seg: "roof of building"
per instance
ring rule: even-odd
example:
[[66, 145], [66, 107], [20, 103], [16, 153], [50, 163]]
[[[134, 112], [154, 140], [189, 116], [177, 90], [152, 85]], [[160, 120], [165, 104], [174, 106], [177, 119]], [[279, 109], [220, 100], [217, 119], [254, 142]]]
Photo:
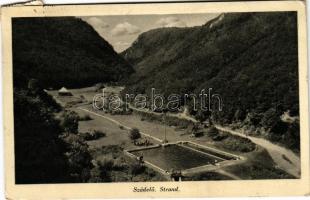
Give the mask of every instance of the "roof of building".
[[63, 87], [57, 92], [64, 93], [71, 93], [64, 87]]

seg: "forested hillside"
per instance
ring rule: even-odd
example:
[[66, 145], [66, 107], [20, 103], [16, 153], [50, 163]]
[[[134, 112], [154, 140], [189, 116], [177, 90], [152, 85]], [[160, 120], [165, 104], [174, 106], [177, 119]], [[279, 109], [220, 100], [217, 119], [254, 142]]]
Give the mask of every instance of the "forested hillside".
[[56, 89], [62, 86], [70, 87], [81, 87], [100, 82], [116, 82], [134, 71], [129, 64], [114, 51], [111, 45], [98, 35], [90, 25], [80, 19], [71, 17], [61, 18], [13, 18], [13, 64], [14, 102], [15, 178], [16, 184], [43, 183], [56, 183], [87, 182], [90, 176], [91, 158], [85, 142], [78, 139], [66, 141], [63, 138], [70, 134], [76, 133], [78, 128], [78, 120], [67, 115], [59, 115], [63, 112], [54, 99], [45, 93], [43, 89], [52, 87]]
[[[70, 131], [74, 132], [73, 128], [78, 129], [77, 123], [67, 117], [55, 117], [55, 113], [59, 112], [62, 109], [55, 103], [54, 99], [43, 91], [42, 88], [20, 89], [14, 88], [14, 125], [15, 181], [16, 184], [52, 183], [87, 182], [90, 176], [90, 168], [92, 168], [91, 159], [90, 155], [87, 149], [87, 144], [82, 141], [66, 141], [62, 139], [68, 132], [69, 127]], [[66, 124], [62, 123], [64, 119], [68, 122]]]
[[37, 79], [42, 87], [76, 87], [88, 85], [100, 82], [117, 81], [133, 72], [133, 69], [114, 51], [112, 46], [102, 38], [98, 34], [90, 25], [78, 18], [70, 17], [57, 17], [53, 18], [15, 18], [12, 20], [13, 38], [13, 60], [14, 86], [19, 87], [25, 87], [30, 78]]
[[[180, 94], [189, 93], [199, 93], [201, 89], [213, 88], [213, 92], [221, 95], [223, 99], [223, 112], [212, 112], [212, 117], [215, 122], [228, 124], [237, 123], [252, 130], [252, 133], [266, 137], [274, 141], [280, 142], [294, 149], [299, 149], [299, 124], [298, 120], [289, 123], [279, 119], [285, 111], [289, 111], [289, 116], [299, 116], [298, 89], [298, 63], [297, 30], [297, 19], [296, 12], [271, 12], [269, 13], [237, 13], [223, 14], [201, 26], [186, 28], [164, 28], [152, 30], [140, 35], [130, 48], [122, 53], [125, 59], [133, 65], [136, 71], [128, 80], [128, 86], [125, 92], [134, 93], [147, 93], [152, 87], [166, 95], [174, 93]], [[192, 111], [191, 114], [196, 115], [197, 113]]]

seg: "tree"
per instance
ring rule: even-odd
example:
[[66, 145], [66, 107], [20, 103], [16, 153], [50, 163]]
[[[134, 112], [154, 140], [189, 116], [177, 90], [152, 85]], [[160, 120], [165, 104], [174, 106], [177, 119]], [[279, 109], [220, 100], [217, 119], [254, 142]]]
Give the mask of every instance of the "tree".
[[269, 109], [265, 112], [261, 121], [260, 124], [264, 127], [268, 129], [273, 127], [277, 122], [280, 118], [280, 116], [277, 112], [275, 108], [271, 108]]
[[278, 119], [271, 128], [270, 132], [275, 134], [278, 135], [284, 135], [286, 132], [288, 128], [288, 127], [287, 123], [284, 122], [280, 119]]
[[71, 176], [69, 176], [67, 159], [64, 154], [67, 146], [60, 140], [59, 135], [61, 134], [62, 130], [59, 125], [59, 121], [55, 119], [51, 111], [53, 107], [43, 101], [40, 95], [34, 96], [25, 90], [14, 89], [14, 140], [15, 148], [14, 146], [15, 156], [15, 178], [16, 184], [45, 183], [55, 183], [72, 182]]
[[234, 116], [234, 120], [237, 121], [241, 121], [245, 119], [246, 115], [246, 114], [242, 109], [238, 109], [235, 113]]
[[65, 112], [63, 116], [63, 118], [62, 127], [63, 127], [65, 132], [70, 133], [72, 133], [77, 134], [78, 132], [78, 125], [79, 117], [76, 112], [70, 111], [72, 112]]
[[205, 111], [199, 110], [195, 116], [196, 120], [197, 120], [201, 123], [202, 123], [208, 119], [211, 126], [211, 119], [210, 121], [211, 112], [209, 111]]
[[134, 128], [130, 131], [130, 135], [129, 136], [131, 140], [135, 140], [141, 138], [141, 135], [139, 129], [135, 128]]

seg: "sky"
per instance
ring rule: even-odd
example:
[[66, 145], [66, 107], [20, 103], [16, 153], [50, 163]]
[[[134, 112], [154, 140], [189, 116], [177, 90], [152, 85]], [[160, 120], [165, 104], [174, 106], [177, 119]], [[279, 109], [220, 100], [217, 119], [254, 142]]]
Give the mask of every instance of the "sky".
[[91, 25], [99, 34], [102, 37], [110, 43], [114, 48], [115, 52], [121, 52], [128, 48], [137, 38], [141, 33], [148, 31], [152, 29], [164, 27], [188, 27], [199, 26], [204, 24], [208, 21], [219, 15], [215, 13], [211, 14], [210, 13], [206, 14], [186, 14], [164, 15], [130, 15], [106, 16], [102, 16], [80, 17], [85, 21]]

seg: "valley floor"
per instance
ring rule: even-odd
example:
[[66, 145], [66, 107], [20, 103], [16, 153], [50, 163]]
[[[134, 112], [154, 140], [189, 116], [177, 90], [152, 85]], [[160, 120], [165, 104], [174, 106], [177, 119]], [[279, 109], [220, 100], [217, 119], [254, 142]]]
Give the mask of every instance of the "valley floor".
[[[259, 146], [252, 152], [246, 153], [230, 151], [223, 146], [215, 144], [208, 136], [197, 137], [192, 137], [184, 130], [177, 130], [176, 127], [171, 127], [155, 121], [150, 122], [142, 119], [139, 115], [134, 114], [128, 115], [112, 115], [101, 110], [94, 110], [91, 103], [80, 103], [68, 108], [82, 116], [88, 113], [93, 120], [79, 122], [79, 132], [86, 132], [92, 130], [99, 130], [106, 133], [106, 137], [100, 138], [98, 140], [88, 141], [89, 149], [95, 149], [110, 145], [118, 145], [125, 149], [132, 149], [136, 147], [129, 138], [129, 133], [128, 129], [135, 128], [139, 129], [143, 137], [148, 139], [152, 144], [160, 144], [166, 138], [169, 142], [186, 141], [192, 141], [199, 144], [211, 147], [215, 147], [219, 149], [245, 157], [245, 164], [239, 163], [235, 166], [228, 166], [215, 171], [228, 179], [259, 179], [282, 178], [291, 178], [300, 176], [300, 159], [291, 151], [277, 145], [271, 143], [264, 139], [246, 136], [238, 132], [225, 127], [216, 126], [217, 129], [242, 137], [246, 137]], [[93, 88], [73, 89], [72, 94], [76, 97], [83, 95], [87, 102], [92, 102], [92, 98], [96, 93]], [[57, 92], [50, 92], [57, 100]], [[248, 170], [243, 170], [244, 166], [248, 167]], [[179, 115], [183, 120], [185, 116]]]

